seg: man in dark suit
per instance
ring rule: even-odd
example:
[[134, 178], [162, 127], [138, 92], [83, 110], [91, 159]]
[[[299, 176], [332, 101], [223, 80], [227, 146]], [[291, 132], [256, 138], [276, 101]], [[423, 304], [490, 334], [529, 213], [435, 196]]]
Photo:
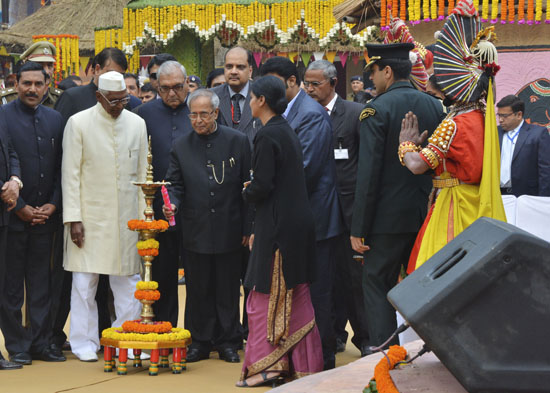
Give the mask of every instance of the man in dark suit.
[[[212, 89], [220, 99], [218, 124], [227, 126], [238, 130], [246, 135], [252, 149], [253, 141], [258, 129], [261, 125], [260, 121], [252, 117], [252, 113], [250, 107], [250, 98], [253, 57], [252, 53], [240, 47], [235, 47], [226, 52], [224, 60], [224, 74], [226, 83]], [[246, 339], [248, 332], [248, 324], [246, 310], [246, 303], [248, 295], [248, 289], [244, 288], [242, 324], [243, 338]], [[246, 245], [242, 251], [241, 280], [244, 282], [250, 252]]]
[[[50, 257], [52, 249], [53, 233], [59, 226], [59, 215], [61, 199], [61, 146], [63, 129], [61, 114], [40, 104], [44, 93], [48, 87], [46, 83], [48, 77], [41, 64], [27, 61], [17, 74], [17, 82], [18, 99], [2, 107], [5, 114], [11, 140], [20, 160], [22, 179], [26, 186], [21, 192], [9, 221], [7, 258], [10, 262], [10, 267], [6, 272], [6, 277], [2, 296], [5, 300], [2, 327], [7, 349], [10, 354], [10, 360], [22, 364], [31, 364], [33, 359], [48, 361], [66, 361], [65, 357], [56, 353], [49, 348], [51, 331], [49, 316], [50, 298]], [[30, 322], [30, 329], [25, 329], [22, 325], [22, 307], [26, 291]]]
[[[151, 137], [153, 161], [153, 175], [155, 181], [161, 181], [165, 179], [170, 160], [170, 152], [176, 139], [193, 132], [189, 116], [189, 109], [187, 105], [188, 89], [186, 70], [178, 61], [166, 61], [156, 70], [160, 99], [149, 102], [138, 107], [133, 111], [145, 120], [147, 127], [147, 133]], [[175, 226], [164, 232], [159, 234], [157, 238], [160, 244], [158, 256], [155, 260], [155, 266], [153, 270], [153, 280], [158, 282], [163, 295], [153, 306], [156, 319], [170, 321], [174, 327], [178, 323], [178, 266], [180, 258], [181, 228], [179, 216], [177, 217]], [[164, 203], [159, 189], [153, 203], [155, 218], [163, 218], [162, 207]]]
[[[0, 193], [0, 294], [3, 294], [7, 261], [6, 256], [9, 213], [15, 206], [19, 196], [20, 186], [22, 183], [20, 179], [20, 170], [19, 161], [16, 153], [12, 146], [5, 117], [4, 112], [0, 111]], [[19, 363], [6, 361], [0, 351], [0, 370], [18, 369], [23, 367]], [[2, 326], [2, 316], [4, 313], [3, 309], [5, 300], [4, 296], [0, 296], [0, 326]]]
[[335, 87], [338, 81], [336, 68], [333, 64], [325, 60], [318, 60], [309, 64], [304, 77], [304, 82], [307, 94], [325, 108], [331, 119], [333, 131], [333, 144], [337, 175], [339, 200], [346, 227], [345, 234], [339, 237], [337, 265], [335, 266], [334, 299], [335, 330], [337, 339], [337, 351], [344, 351], [348, 335], [346, 328], [348, 318], [354, 333], [352, 340], [363, 356], [369, 353], [368, 330], [363, 298], [362, 285], [362, 263], [353, 258], [354, 252], [349, 243], [349, 236], [357, 172], [359, 141], [359, 118], [363, 105], [343, 99], [336, 94]]
[[512, 194], [518, 197], [522, 195], [543, 196], [550, 196], [550, 136], [547, 129], [541, 126], [530, 124], [524, 121], [525, 103], [515, 95], [508, 95], [500, 100], [497, 104], [497, 115], [500, 126], [498, 127], [501, 151], [501, 176], [500, 183], [502, 195]]
[[[124, 75], [127, 69], [127, 62], [126, 57], [122, 51], [116, 48], [105, 48], [94, 58], [93, 65], [94, 79], [87, 85], [81, 86], [66, 90], [57, 101], [54, 109], [61, 113], [64, 125], [71, 116], [83, 110], [91, 108], [97, 104], [96, 94], [99, 76], [110, 71], [116, 71]], [[55, 235], [52, 278], [53, 285], [51, 315], [53, 324], [52, 331], [52, 342], [53, 348], [58, 354], [62, 354], [61, 349], [67, 337], [63, 331], [70, 309], [70, 297], [72, 281], [72, 273], [63, 270], [63, 228], [61, 224]], [[99, 313], [99, 332], [111, 326], [108, 304], [108, 293], [109, 289], [107, 277], [102, 275], [99, 282], [96, 297]], [[131, 95], [127, 110], [141, 105], [141, 100]]]
[[164, 215], [171, 218], [176, 210], [180, 211], [183, 245], [185, 256], [186, 286], [187, 292], [185, 315], [185, 326], [191, 333], [193, 341], [187, 353], [187, 362], [194, 362], [208, 358], [212, 349], [218, 350], [220, 358], [228, 362], [240, 362], [237, 350], [242, 343], [242, 335], [239, 324], [239, 303], [240, 269], [242, 248], [248, 241], [250, 224], [247, 220], [246, 207], [241, 195], [244, 182], [249, 180], [251, 157], [249, 142], [245, 135], [231, 128], [217, 124], [219, 98], [210, 90], [200, 89], [189, 95], [188, 101], [191, 121], [194, 131], [186, 134], [175, 142], [170, 157], [170, 163], [166, 179], [172, 184], [168, 187], [172, 204], [171, 208], [163, 206]]
[[238, 130], [244, 133], [248, 137], [251, 147], [257, 131], [257, 127], [260, 127], [260, 122], [252, 117], [252, 113], [250, 107], [250, 81], [252, 74], [252, 67], [253, 57], [250, 52], [240, 47], [234, 47], [226, 53], [224, 61], [224, 72], [226, 83], [212, 89], [218, 96], [220, 100], [220, 115], [218, 123]]
[[[363, 291], [368, 322], [369, 338], [372, 345], [382, 345], [396, 329], [396, 312], [386, 298], [387, 293], [397, 282], [401, 267], [406, 265], [418, 231], [427, 212], [428, 195], [431, 189], [431, 179], [428, 175], [416, 176], [400, 164], [397, 154], [402, 120], [408, 111], [416, 113], [420, 122], [419, 129], [432, 133], [443, 118], [442, 106], [436, 99], [415, 89], [408, 80], [412, 67], [408, 52], [414, 48], [414, 44], [389, 44], [385, 45], [367, 45], [371, 61], [367, 64], [371, 72], [370, 77], [376, 88], [377, 96], [369, 102], [361, 113], [360, 142], [357, 180], [350, 238], [353, 249], [364, 255], [363, 280]], [[397, 336], [390, 344], [398, 343]]]
[[303, 149], [304, 167], [309, 200], [316, 220], [317, 278], [311, 285], [312, 302], [315, 310], [315, 316], [323, 344], [324, 369], [334, 368], [336, 345], [336, 338], [332, 321], [332, 296], [334, 261], [338, 236], [342, 234], [344, 229], [339, 204], [336, 181], [336, 168], [334, 160], [333, 137], [331, 122], [326, 110], [300, 88], [300, 79], [297, 68], [288, 58], [274, 57], [265, 62], [260, 71], [262, 75], [271, 75], [279, 77], [286, 84], [286, 93], [289, 104], [283, 115], [297, 134]]

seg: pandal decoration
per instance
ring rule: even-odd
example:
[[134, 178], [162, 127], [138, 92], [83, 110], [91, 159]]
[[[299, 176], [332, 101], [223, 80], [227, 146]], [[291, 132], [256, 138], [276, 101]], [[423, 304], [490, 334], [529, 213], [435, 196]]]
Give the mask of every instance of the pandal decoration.
[[390, 347], [386, 357], [382, 358], [379, 363], [375, 367], [374, 376], [366, 387], [364, 388], [363, 393], [399, 393], [392, 380], [389, 371], [393, 369], [397, 363], [398, 363], [406, 359], [407, 352], [403, 347], [396, 345]]

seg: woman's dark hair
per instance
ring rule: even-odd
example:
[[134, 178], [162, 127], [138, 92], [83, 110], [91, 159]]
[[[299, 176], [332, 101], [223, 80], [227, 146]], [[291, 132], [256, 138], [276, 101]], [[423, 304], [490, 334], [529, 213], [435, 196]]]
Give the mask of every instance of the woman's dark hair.
[[212, 88], [212, 81], [217, 77], [224, 74], [224, 69], [222, 68], [216, 68], [209, 73], [206, 80], [206, 84], [207, 88]]
[[263, 95], [267, 104], [277, 115], [283, 114], [287, 107], [286, 91], [284, 83], [278, 78], [271, 75], [267, 75], [255, 80], [252, 86], [252, 92], [257, 99]]

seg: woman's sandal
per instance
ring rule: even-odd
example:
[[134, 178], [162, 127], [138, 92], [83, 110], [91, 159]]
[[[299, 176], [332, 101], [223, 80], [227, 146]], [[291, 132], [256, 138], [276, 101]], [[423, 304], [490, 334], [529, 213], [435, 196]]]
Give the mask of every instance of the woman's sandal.
[[238, 387], [254, 387], [266, 385], [270, 383], [271, 383], [272, 387], [274, 388], [280, 385], [284, 382], [284, 380], [280, 374], [276, 375], [272, 377], [268, 378], [266, 372], [261, 372], [260, 374], [262, 378], [263, 379], [259, 382], [255, 384], [251, 385], [248, 384], [246, 380], [238, 381], [236, 385]]

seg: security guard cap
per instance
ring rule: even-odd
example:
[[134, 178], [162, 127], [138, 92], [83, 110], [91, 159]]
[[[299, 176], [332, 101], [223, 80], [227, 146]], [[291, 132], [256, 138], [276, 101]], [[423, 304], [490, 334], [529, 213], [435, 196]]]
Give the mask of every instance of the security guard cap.
[[395, 43], [391, 44], [367, 44], [366, 46], [367, 52], [368, 50], [369, 61], [365, 68], [369, 69], [376, 61], [381, 60], [405, 59], [409, 60], [409, 52], [414, 48], [414, 44], [410, 43]]
[[188, 79], [189, 79], [189, 82], [196, 83], [197, 85], [201, 85], [201, 81], [199, 77], [195, 75], [190, 75]]
[[21, 56], [21, 59], [25, 61], [44, 62], [55, 62], [56, 47], [51, 43], [47, 41], [39, 41], [30, 46]]

